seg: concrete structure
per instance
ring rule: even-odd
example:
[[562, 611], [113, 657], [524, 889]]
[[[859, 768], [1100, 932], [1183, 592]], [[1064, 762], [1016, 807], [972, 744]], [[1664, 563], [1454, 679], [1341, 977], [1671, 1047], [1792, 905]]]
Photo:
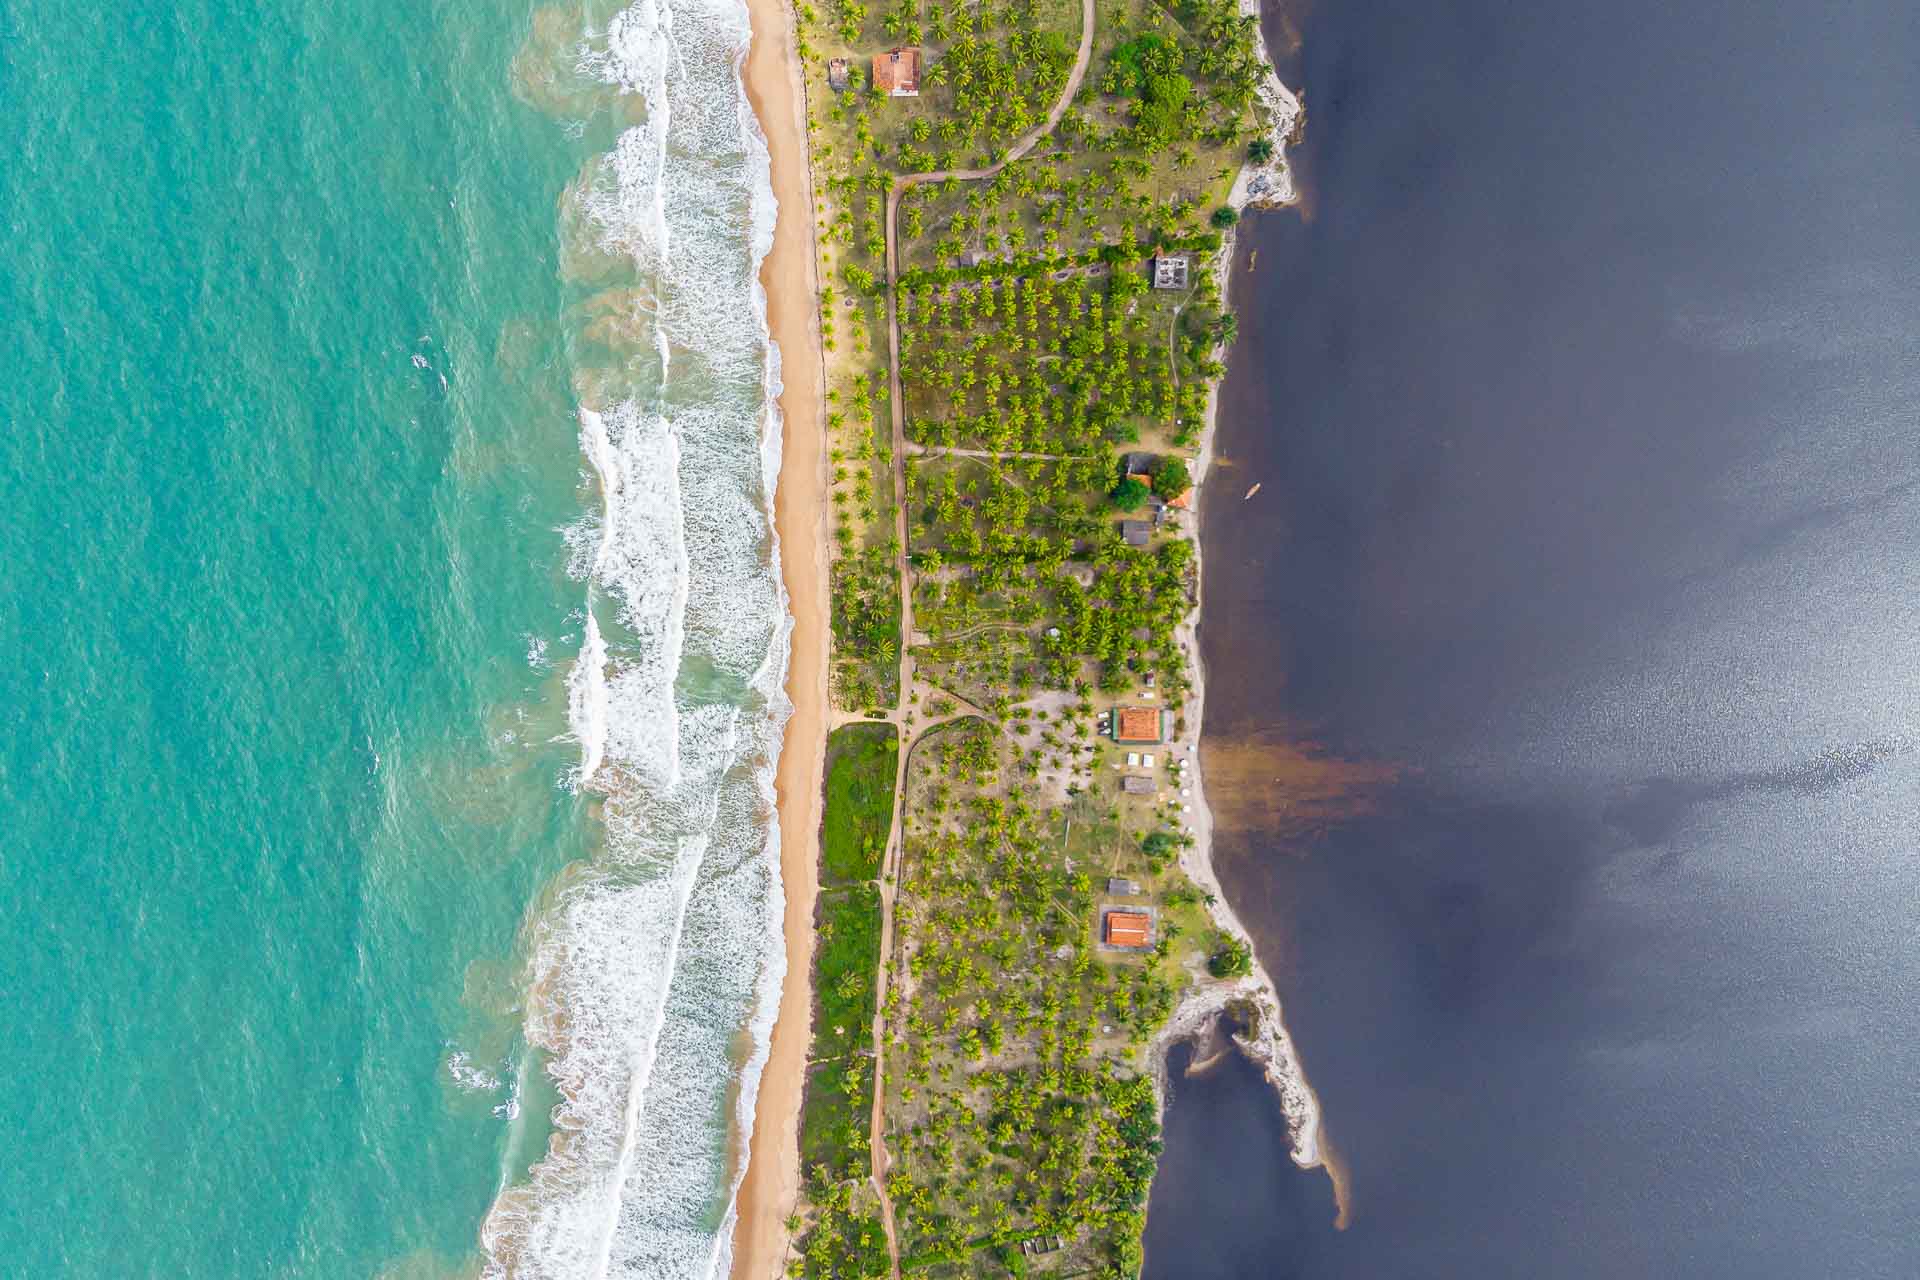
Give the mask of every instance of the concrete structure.
[[1184, 254], [1175, 255], [1161, 254], [1152, 259], [1153, 273], [1153, 288], [1165, 290], [1187, 289], [1189, 283], [1190, 259]]
[[894, 97], [918, 96], [921, 64], [921, 50], [914, 46], [903, 46], [874, 56], [872, 62], [872, 87], [875, 92]]
[[1149, 544], [1153, 527], [1147, 522], [1136, 520], [1121, 520], [1120, 531], [1124, 541], [1130, 546], [1143, 547]]
[[1146, 777], [1135, 775], [1126, 775], [1121, 778], [1120, 783], [1122, 792], [1126, 794], [1150, 796], [1156, 793], [1156, 787], [1152, 780]]
[[1112, 896], [1133, 896], [1139, 894], [1139, 886], [1128, 879], [1114, 877], [1107, 880], [1107, 893]]
[[828, 64], [828, 86], [835, 91], [845, 91], [850, 86], [850, 64], [847, 58], [832, 58]]

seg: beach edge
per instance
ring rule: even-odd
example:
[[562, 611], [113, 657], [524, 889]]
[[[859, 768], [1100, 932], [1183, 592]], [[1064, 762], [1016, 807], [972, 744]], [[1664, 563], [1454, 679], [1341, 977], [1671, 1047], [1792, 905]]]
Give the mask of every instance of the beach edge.
[[[1191, 843], [1180, 855], [1181, 870], [1206, 893], [1207, 911], [1215, 927], [1249, 946], [1252, 972], [1235, 982], [1209, 984], [1189, 993], [1156, 1036], [1151, 1051], [1162, 1124], [1170, 1091], [1168, 1060], [1172, 1048], [1200, 1032], [1236, 1002], [1250, 1002], [1260, 1013], [1254, 1034], [1230, 1036], [1241, 1053], [1261, 1069], [1273, 1089], [1293, 1141], [1292, 1159], [1297, 1168], [1323, 1170], [1331, 1181], [1336, 1203], [1336, 1227], [1344, 1230], [1350, 1218], [1350, 1178], [1326, 1134], [1323, 1111], [1287, 1027], [1278, 989], [1218, 877], [1213, 864], [1214, 820], [1205, 787], [1205, 712], [1207, 680], [1199, 632], [1204, 623], [1204, 531], [1207, 498], [1195, 507], [1193, 530], [1195, 593], [1192, 609], [1174, 632], [1185, 653], [1192, 684], [1188, 704], [1195, 763], [1187, 778], [1192, 790]], [[1304, 128], [1306, 111], [1303, 94], [1280, 81], [1260, 26], [1255, 26], [1256, 50], [1265, 70], [1257, 94], [1267, 117], [1272, 153], [1265, 161], [1246, 160], [1237, 173], [1226, 203], [1240, 216], [1253, 209], [1287, 209], [1301, 201], [1288, 153]], [[1204, 484], [1214, 464], [1222, 377], [1210, 386], [1192, 473], [1197, 484]], [[1238, 240], [1237, 224], [1226, 232], [1212, 268], [1223, 312], [1231, 314]], [[1241, 0], [1241, 12], [1257, 21], [1263, 16], [1260, 0]], [[1216, 345], [1213, 355], [1230, 363], [1231, 351]]]
[[782, 1272], [788, 1245], [785, 1220], [797, 1204], [800, 1182], [798, 1133], [811, 1025], [812, 918], [817, 887], [817, 851], [828, 711], [824, 382], [818, 318], [812, 182], [804, 126], [804, 93], [791, 10], [785, 0], [747, 0], [752, 36], [741, 79], [765, 139], [778, 209], [771, 248], [761, 265], [770, 337], [781, 353], [782, 454], [775, 494], [775, 524], [792, 625], [787, 690], [792, 706], [775, 775], [787, 968], [753, 1117], [746, 1170], [735, 1203], [731, 1274], [735, 1277], [772, 1277]]

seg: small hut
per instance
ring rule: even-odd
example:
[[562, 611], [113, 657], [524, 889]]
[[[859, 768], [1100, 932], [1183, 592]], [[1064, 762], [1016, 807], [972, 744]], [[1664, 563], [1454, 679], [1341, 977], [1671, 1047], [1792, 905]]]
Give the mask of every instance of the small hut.
[[1185, 254], [1159, 254], [1152, 259], [1153, 287], [1160, 290], [1182, 290], [1189, 286], [1190, 259]]

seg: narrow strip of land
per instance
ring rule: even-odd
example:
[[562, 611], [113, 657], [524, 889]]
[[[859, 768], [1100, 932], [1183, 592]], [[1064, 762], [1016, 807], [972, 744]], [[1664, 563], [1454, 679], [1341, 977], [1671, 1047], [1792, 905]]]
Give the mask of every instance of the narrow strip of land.
[[[821, 297], [830, 370], [836, 695], [898, 753], [869, 763], [859, 800], [836, 791], [830, 745], [826, 845], [841, 850], [820, 931], [818, 1055], [804, 1129], [809, 1195], [794, 1225], [797, 1275], [900, 1277], [903, 1272], [1138, 1274], [1149, 1143], [1159, 1128], [1152, 1062], [1174, 1010], [1215, 1009], [1241, 989], [1232, 942], [1185, 868], [1201, 803], [1189, 753], [1198, 691], [1185, 622], [1195, 603], [1189, 467], [1207, 422], [1224, 310], [1217, 267], [1240, 150], [1259, 160], [1258, 42], [1236, 0], [1187, 0], [1171, 15], [1152, 0], [981, 9], [913, 32], [848, 0], [802, 12], [822, 93], [813, 125], [829, 202], [817, 211], [822, 253], [848, 287]], [[908, 800], [915, 802], [913, 857], [905, 850]], [[1064, 28], [1079, 9], [1078, 49]]]

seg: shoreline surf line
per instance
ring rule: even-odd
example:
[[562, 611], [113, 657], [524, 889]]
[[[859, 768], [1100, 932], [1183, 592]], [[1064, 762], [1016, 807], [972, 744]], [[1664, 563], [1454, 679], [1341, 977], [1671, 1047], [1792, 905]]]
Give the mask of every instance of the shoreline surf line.
[[787, 689], [792, 707], [775, 775], [787, 964], [748, 1139], [748, 1164], [735, 1198], [730, 1273], [736, 1277], [773, 1277], [782, 1272], [789, 1247], [784, 1219], [795, 1210], [800, 1188], [799, 1125], [811, 1023], [811, 952], [827, 715], [826, 530], [823, 355], [818, 327], [812, 178], [804, 128], [805, 98], [791, 12], [783, 0], [747, 0], [752, 37], [742, 68], [742, 84], [766, 142], [777, 209], [772, 246], [760, 266], [769, 333], [781, 356], [782, 453], [775, 492], [775, 527], [792, 624]]
[[[545, 1155], [507, 1168], [481, 1230], [485, 1275], [597, 1275], [641, 1265], [682, 1276], [711, 1276], [730, 1254], [732, 1211], [785, 966], [775, 771], [790, 707], [786, 687], [791, 627], [772, 524], [782, 437], [775, 399], [781, 383], [758, 272], [772, 243], [776, 208], [768, 155], [740, 79], [751, 31], [745, 3], [680, 10], [635, 2], [597, 30], [581, 14], [547, 10], [515, 61], [516, 84], [549, 83], [563, 124], [605, 105], [618, 133], [588, 146], [557, 204], [559, 262], [566, 289], [594, 290], [562, 323], [580, 342], [567, 354], [586, 464], [599, 481], [601, 502], [564, 530], [568, 575], [585, 586], [589, 635], [577, 732], [592, 799], [580, 805], [595, 841], [562, 871], [523, 926], [533, 987], [525, 1003], [525, 1031], [555, 1095]], [[683, 699], [678, 674], [687, 666], [714, 679]], [[715, 1223], [708, 1209], [716, 1192], [727, 1197], [728, 1213]], [[721, 1113], [727, 1144], [713, 1142]]]

